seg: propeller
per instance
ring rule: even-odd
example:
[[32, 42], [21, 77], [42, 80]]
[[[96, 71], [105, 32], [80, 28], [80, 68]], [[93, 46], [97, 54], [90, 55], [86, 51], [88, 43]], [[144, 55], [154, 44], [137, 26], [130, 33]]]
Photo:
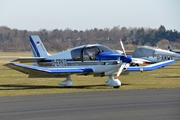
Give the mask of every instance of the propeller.
[[121, 59], [123, 63], [122, 64], [119, 69], [117, 73], [116, 77], [117, 79], [122, 72], [124, 68], [128, 68], [129, 67], [131, 62], [132, 62], [132, 58], [126, 55], [126, 54], [122, 41], [121, 37], [120, 39], [120, 43], [123, 50], [124, 56], [122, 56], [122, 59]]
[[[150, 61], [146, 61], [142, 59], [138, 58], [132, 58], [129, 56], [127, 56], [122, 42], [122, 40], [120, 37], [120, 42], [123, 52], [124, 56], [121, 56], [122, 64], [119, 69], [117, 73], [116, 78], [118, 78], [121, 73], [122, 73], [123, 69], [127, 69], [129, 67], [131, 63], [140, 64], [147, 64], [145, 63]], [[117, 51], [116, 51], [116, 52], [120, 53]]]

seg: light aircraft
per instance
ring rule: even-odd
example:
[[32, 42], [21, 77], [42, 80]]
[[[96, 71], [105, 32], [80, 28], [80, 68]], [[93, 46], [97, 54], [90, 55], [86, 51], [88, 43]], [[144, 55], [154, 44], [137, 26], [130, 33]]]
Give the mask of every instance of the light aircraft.
[[[106, 46], [98, 44], [85, 45], [77, 47], [51, 55], [47, 52], [42, 42], [39, 37], [40, 36], [35, 35], [31, 35], [33, 36], [30, 36], [30, 43], [32, 55], [32, 57], [21, 57], [17, 58], [6, 64], [5, 65], [5, 66], [29, 75], [28, 77], [31, 78], [45, 78], [60, 77], [64, 77], [67, 79], [58, 84], [64, 87], [69, 87], [73, 86], [73, 83], [71, 77], [72, 74], [83, 75], [91, 75], [103, 77], [104, 76], [109, 76], [109, 78], [106, 82], [106, 86], [111, 86], [115, 88], [119, 88], [121, 86], [121, 82], [118, 78], [121, 73], [125, 71], [125, 72], [138, 71], [148, 71], [158, 69], [173, 63], [176, 60], [171, 60], [158, 63], [145, 66], [137, 67], [130, 67], [131, 62], [132, 63], [136, 64], [136, 63], [140, 64], [144, 63], [142, 61], [134, 59], [126, 55], [121, 39], [120, 42], [124, 53], [122, 54], [118, 54], [116, 53], [111, 49]], [[22, 63], [32, 63], [32, 65], [23, 64], [19, 64]], [[20, 63], [16, 63], [16, 62], [20, 62]], [[116, 77], [113, 76], [116, 75]]]
[[[164, 61], [171, 60], [175, 59], [176, 60], [180, 59], [180, 54], [178, 54], [178, 53], [167, 50], [161, 49], [157, 47], [156, 48], [148, 46], [141, 46], [139, 47], [132, 52], [133, 53], [129, 55], [132, 56], [132, 59], [136, 59], [136, 60], [138, 59], [145, 62], [150, 64]], [[115, 50], [117, 53], [122, 54], [123, 52], [119, 50]], [[131, 65], [134, 66], [138, 66], [140, 65], [136, 63], [136, 64], [132, 63]]]

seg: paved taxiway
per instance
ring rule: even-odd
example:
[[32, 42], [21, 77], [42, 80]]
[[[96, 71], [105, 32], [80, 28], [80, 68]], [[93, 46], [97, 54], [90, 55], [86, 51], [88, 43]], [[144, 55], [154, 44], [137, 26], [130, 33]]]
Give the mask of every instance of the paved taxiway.
[[96, 120], [108, 120], [112, 119], [121, 120], [174, 120], [180, 120], [180, 89], [152, 89], [150, 90], [142, 90], [124, 91], [118, 90], [120, 91], [97, 92], [77, 93], [62, 94], [42, 95], [23, 96], [13, 97], [0, 97], [0, 120], [34, 120], [91, 120], [95, 119]]

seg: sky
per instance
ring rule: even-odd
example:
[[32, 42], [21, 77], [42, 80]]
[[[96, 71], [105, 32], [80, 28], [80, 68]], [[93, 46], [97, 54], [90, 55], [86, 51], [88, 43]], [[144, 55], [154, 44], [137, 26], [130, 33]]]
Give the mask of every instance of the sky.
[[98, 28], [98, 29], [111, 28], [115, 26], [125, 27], [129, 28], [133, 28], [135, 27], [140, 28], [142, 27], [147, 28], [158, 29], [162, 25], [168, 30], [176, 30], [180, 32], [180, 0], [0, 0], [0, 26], [6, 26], [12, 29], [26, 30], [31, 31], [38, 31], [42, 29], [50, 30], [59, 29], [63, 29], [63, 30], [68, 28], [74, 30], [82, 30]]

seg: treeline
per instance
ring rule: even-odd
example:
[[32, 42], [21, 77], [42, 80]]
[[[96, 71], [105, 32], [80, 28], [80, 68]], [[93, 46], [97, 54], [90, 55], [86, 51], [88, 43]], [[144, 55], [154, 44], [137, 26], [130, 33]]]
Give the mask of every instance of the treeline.
[[42, 29], [38, 31], [29, 31], [25, 30], [11, 29], [5, 26], [1, 26], [0, 29], [0, 51], [8, 52], [11, 51], [15, 51], [13, 52], [20, 51], [30, 51], [29, 38], [30, 35], [39, 35], [45, 46], [48, 51], [60, 51], [64, 50], [81, 45], [98, 43], [99, 44], [107, 45], [111, 48], [117, 49], [121, 49], [119, 42], [119, 38], [122, 38], [125, 46], [125, 49], [130, 50], [134, 50], [137, 46], [144, 45], [164, 47], [167, 49], [167, 47], [170, 43], [172, 45], [174, 49], [180, 49], [180, 34], [178, 31], [174, 30], [166, 30], [166, 29], [162, 24], [158, 29], [144, 28], [129, 28], [117, 26], [114, 26], [112, 29], [108, 28], [100, 29], [96, 28], [88, 30], [82, 31], [68, 29], [62, 30], [55, 29], [50, 31], [51, 30]]

